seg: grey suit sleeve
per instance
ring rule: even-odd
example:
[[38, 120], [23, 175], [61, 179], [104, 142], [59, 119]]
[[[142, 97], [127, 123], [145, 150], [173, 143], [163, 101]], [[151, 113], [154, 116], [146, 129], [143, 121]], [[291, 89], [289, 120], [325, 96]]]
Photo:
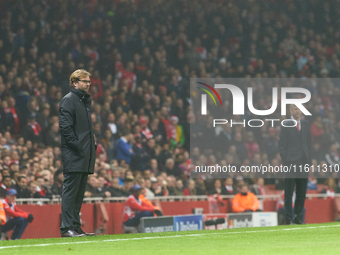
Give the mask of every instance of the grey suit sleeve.
[[312, 138], [310, 126], [309, 122], [308, 121], [306, 126], [308, 127], [307, 142], [308, 149], [309, 153], [308, 158], [308, 162], [311, 167], [312, 163], [311, 155], [312, 143]]
[[282, 164], [285, 164], [287, 160], [287, 151], [288, 139], [287, 128], [283, 126], [281, 126], [279, 136], [279, 141], [278, 146], [279, 144], [279, 150], [282, 162]]

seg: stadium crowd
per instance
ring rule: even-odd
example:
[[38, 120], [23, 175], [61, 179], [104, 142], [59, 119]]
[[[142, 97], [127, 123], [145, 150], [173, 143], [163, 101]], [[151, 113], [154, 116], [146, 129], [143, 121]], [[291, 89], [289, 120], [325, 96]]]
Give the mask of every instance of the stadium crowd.
[[[270, 163], [275, 166], [281, 164], [278, 152], [278, 129], [265, 127], [255, 134], [252, 129], [240, 128], [233, 129], [226, 125], [218, 131], [216, 136], [203, 136], [199, 131], [196, 135], [208, 144], [215, 142], [220, 148], [220, 154], [208, 154], [195, 150], [190, 154], [190, 124], [205, 125], [206, 119], [191, 110], [189, 83], [191, 78], [244, 78], [337, 78], [340, 74], [340, 2], [327, 0], [276, 1], [266, 0], [255, 1], [235, 0], [194, 1], [108, 0], [69, 0], [47, 1], [22, 0], [12, 1], [0, 0], [0, 191], [2, 197], [12, 187], [16, 190], [18, 198], [53, 198], [61, 195], [63, 180], [58, 117], [59, 101], [69, 90], [69, 76], [75, 69], [84, 68], [91, 73], [92, 120], [98, 148], [94, 175], [89, 176], [85, 197], [113, 197], [128, 196], [133, 185], [137, 183], [145, 189], [146, 197], [180, 195], [235, 194], [245, 184], [255, 184], [254, 193], [263, 194], [262, 184], [274, 184], [282, 190], [282, 182], [273, 178], [260, 181], [238, 177], [213, 180], [190, 179], [190, 171], [193, 164], [201, 165], [226, 164], [245, 165]], [[328, 82], [324, 84], [311, 84], [313, 116], [310, 120], [313, 139], [313, 164], [340, 164], [339, 150], [340, 132], [340, 83]], [[265, 89], [262, 85], [254, 84], [257, 94], [256, 105], [265, 109], [271, 105], [271, 97], [261, 97]], [[338, 178], [334, 175], [333, 192], [339, 188]], [[325, 179], [311, 179], [311, 184], [323, 183]], [[230, 106], [226, 111], [231, 115]]]

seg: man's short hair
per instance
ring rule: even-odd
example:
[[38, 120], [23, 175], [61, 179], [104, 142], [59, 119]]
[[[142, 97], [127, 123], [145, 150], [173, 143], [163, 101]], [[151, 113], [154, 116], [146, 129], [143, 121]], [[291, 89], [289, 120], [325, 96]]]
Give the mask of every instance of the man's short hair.
[[31, 185], [32, 184], [36, 184], [34, 185], [38, 186], [40, 185], [35, 181], [30, 181], [28, 184], [29, 188]]
[[20, 173], [17, 171], [11, 171], [10, 176], [12, 179], [16, 173]]
[[6, 175], [7, 176], [3, 176], [3, 181], [8, 178], [11, 180], [11, 177]]
[[87, 76], [91, 77], [91, 74], [87, 71], [84, 69], [78, 69], [72, 73], [70, 77], [70, 86], [73, 87], [74, 87], [73, 83], [76, 82], [77, 82], [82, 78], [89, 77]]
[[24, 178], [25, 179], [27, 178], [24, 176], [19, 176], [18, 178], [18, 182], [22, 181], [20, 180]]
[[144, 179], [143, 177], [139, 176], [134, 179], [134, 184], [138, 184], [141, 185]]
[[88, 175], [88, 181], [91, 177], [92, 178], [98, 179], [97, 178], [96, 176], [92, 174], [93, 175]]
[[96, 178], [103, 177], [105, 178], [106, 170], [105, 169], [101, 169], [100, 171], [99, 169], [97, 173], [98, 177]]
[[174, 159], [173, 158], [169, 158], [166, 160], [166, 164], [168, 164], [170, 162], [174, 162]]
[[121, 132], [121, 136], [126, 136], [132, 133], [131, 132], [127, 127], [124, 127]]

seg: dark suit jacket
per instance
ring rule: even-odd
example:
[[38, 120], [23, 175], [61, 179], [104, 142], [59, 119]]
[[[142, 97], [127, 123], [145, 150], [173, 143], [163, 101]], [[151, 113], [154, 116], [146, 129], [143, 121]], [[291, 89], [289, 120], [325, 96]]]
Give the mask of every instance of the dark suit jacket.
[[284, 124], [291, 127], [285, 127], [281, 125], [279, 140], [279, 150], [283, 165], [290, 163], [300, 162], [301, 158], [305, 158], [306, 160], [305, 164], [311, 165], [311, 135], [310, 126], [309, 122], [305, 120], [301, 120], [301, 129], [302, 130], [298, 131], [296, 126], [293, 126], [295, 121], [291, 120], [285, 120]]
[[93, 133], [91, 115], [91, 106], [90, 95], [82, 92], [72, 87], [71, 90], [67, 95], [66, 94], [60, 102], [59, 114], [59, 122], [61, 137], [61, 147], [63, 166], [63, 173], [78, 172], [82, 172], [90, 174], [94, 174], [94, 168], [96, 156], [96, 147]]
[[17, 198], [31, 198], [30, 193], [30, 192], [26, 187], [25, 189], [19, 188], [21, 187], [17, 184], [11, 187], [14, 188], [17, 192]]

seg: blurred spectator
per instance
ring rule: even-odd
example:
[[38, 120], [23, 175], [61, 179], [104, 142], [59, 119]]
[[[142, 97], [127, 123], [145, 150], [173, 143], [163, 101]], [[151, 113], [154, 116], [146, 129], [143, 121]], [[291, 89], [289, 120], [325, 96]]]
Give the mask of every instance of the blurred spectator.
[[224, 182], [224, 186], [222, 188], [221, 194], [225, 195], [229, 195], [236, 194], [233, 187], [233, 179], [231, 178], [226, 178]]
[[235, 195], [235, 196], [232, 201], [232, 208], [233, 212], [248, 212], [259, 211], [259, 207], [260, 203], [256, 196], [251, 192], [248, 191], [248, 189], [247, 185], [243, 185], [241, 188], [239, 193]]
[[242, 140], [242, 134], [240, 132], [236, 132], [234, 136], [233, 144], [236, 148], [237, 153], [240, 157], [241, 160], [243, 160], [248, 157], [248, 152], [244, 142]]
[[18, 182], [12, 187], [17, 191], [16, 197], [17, 195], [17, 198], [31, 198], [30, 194], [30, 190], [27, 187], [27, 178], [24, 176], [19, 176], [18, 178]]
[[242, 176], [238, 177], [240, 178], [236, 178], [235, 193], [236, 194], [238, 194], [243, 186], [246, 185], [244, 180]]
[[331, 199], [332, 199], [332, 204], [334, 216], [335, 221], [340, 221], [340, 201], [339, 197], [335, 197], [335, 194], [339, 194], [340, 193], [340, 189], [336, 184], [334, 179], [330, 178], [327, 178], [325, 182], [325, 187], [321, 192], [321, 194], [327, 194], [327, 197]]
[[103, 177], [95, 178], [97, 177], [93, 175], [89, 175], [88, 178], [85, 190], [84, 196], [87, 197], [110, 197], [111, 195], [111, 194], [107, 189], [105, 186], [105, 180]]
[[0, 228], [1, 230], [1, 225], [4, 225], [6, 222], [6, 217], [3, 204], [0, 199]]
[[116, 151], [115, 144], [115, 140], [112, 134], [111, 130], [107, 129], [104, 132], [104, 137], [101, 141], [102, 144], [106, 152], [107, 156], [108, 163], [109, 162], [111, 162], [111, 160], [116, 158]]
[[163, 176], [159, 175], [161, 176], [156, 177], [158, 178], [152, 177], [150, 178], [152, 185], [150, 190], [154, 193], [155, 196], [167, 196], [168, 194], [167, 184], [166, 180], [164, 180]]
[[52, 124], [51, 128], [47, 133], [45, 137], [45, 143], [47, 146], [56, 147], [60, 147], [61, 145], [61, 138], [59, 130], [59, 124], [58, 122], [54, 122], [56, 123]]
[[45, 197], [41, 195], [37, 190], [39, 184], [35, 181], [31, 181], [30, 183], [29, 181], [28, 187], [30, 195], [30, 198], [43, 198]]
[[151, 187], [150, 189], [154, 195], [155, 196], [162, 196], [163, 194], [162, 190], [162, 186], [160, 185], [159, 184], [157, 178], [153, 177], [150, 178], [151, 183]]
[[209, 213], [219, 213], [219, 205], [224, 206], [225, 206], [225, 203], [224, 203], [222, 198], [221, 198], [222, 184], [220, 179], [215, 179], [214, 182], [214, 186], [212, 189], [208, 190], [208, 194], [209, 208]]
[[108, 189], [107, 185], [105, 183], [105, 178], [100, 176], [97, 178], [98, 182], [96, 192], [96, 196], [99, 197], [110, 197], [111, 195], [111, 194]]
[[213, 183], [214, 183], [213, 188], [212, 187], [209, 191], [208, 189], [208, 195], [211, 194], [216, 194], [221, 195], [222, 191], [222, 184], [220, 179], [215, 179]]
[[152, 196], [151, 194], [153, 194], [149, 188], [145, 186], [147, 185], [146, 184], [144, 178], [140, 177], [136, 177], [135, 181], [133, 182], [136, 184], [140, 185], [141, 187], [141, 193], [140, 197], [143, 196], [146, 198]]
[[2, 199], [2, 202], [6, 216], [6, 223], [2, 226], [1, 227], [1, 232], [4, 233], [9, 232], [7, 231], [13, 230], [11, 237], [11, 241], [12, 240], [20, 239], [28, 224], [32, 222], [33, 220], [33, 215], [23, 211], [18, 208], [15, 201], [16, 199], [17, 192], [15, 189], [11, 189], [7, 191], [6, 199]]
[[141, 186], [137, 184], [135, 184], [131, 189], [132, 194], [130, 195], [125, 203], [123, 213], [123, 224], [126, 226], [131, 226], [136, 227], [139, 225], [141, 217], [153, 217], [155, 212], [156, 208], [148, 203], [142, 200], [139, 200], [139, 196], [141, 191]]
[[176, 186], [174, 188], [174, 192], [176, 196], [182, 196], [184, 195], [183, 190], [183, 183], [181, 179], [180, 179], [176, 181]]
[[245, 146], [248, 154], [248, 158], [252, 159], [254, 158], [254, 154], [259, 153], [261, 153], [260, 152], [259, 146], [254, 139], [254, 136], [252, 132], [248, 132], [246, 138]]
[[173, 196], [175, 195], [175, 191], [176, 179], [174, 176], [168, 176], [166, 179], [166, 181], [168, 193], [169, 196]]
[[182, 146], [183, 146], [185, 142], [185, 138], [182, 126], [180, 125], [178, 125], [179, 119], [177, 116], [171, 116], [170, 119], [171, 138], [171, 142], [172, 148], [179, 144]]
[[[145, 183], [143, 178], [139, 177], [138, 176], [135, 180], [135, 184], [140, 185], [141, 189], [141, 190], [140, 194], [138, 198], [143, 202], [141, 203], [147, 204], [151, 206], [155, 206], [154, 205], [149, 199], [148, 201], [147, 194], [148, 192], [152, 192], [147, 188], [145, 187]], [[155, 207], [156, 211], [154, 212], [154, 216], [161, 216], [163, 215], [161, 209], [160, 210], [160, 205], [159, 201], [156, 201], [154, 202], [156, 206]], [[159, 204], [156, 204], [157, 203]]]
[[117, 80], [116, 83], [118, 83], [118, 87], [121, 88], [123, 87], [124, 82], [126, 82], [128, 87], [128, 90], [134, 92], [136, 88], [136, 76], [133, 71], [134, 70], [134, 66], [133, 62], [128, 62], [125, 69], [122, 68], [116, 75]]
[[53, 194], [61, 196], [62, 194], [62, 190], [63, 182], [64, 178], [62, 169], [59, 169], [55, 172], [54, 177], [54, 182], [51, 189]]
[[[226, 124], [222, 126], [223, 130], [222, 129], [217, 137], [217, 145], [220, 150], [225, 151], [229, 151], [229, 148], [232, 143], [232, 130], [229, 123]], [[236, 149], [235, 147], [235, 151], [236, 153]]]
[[239, 155], [238, 155], [236, 146], [232, 145], [229, 148], [228, 152], [225, 157], [225, 160], [226, 158], [227, 162], [231, 162], [229, 161], [232, 160], [232, 164], [236, 166], [241, 166], [242, 161], [241, 160]]
[[322, 160], [324, 160], [325, 156], [323, 151], [321, 150], [320, 143], [313, 143], [311, 151], [311, 155], [312, 159], [317, 160], [315, 161], [320, 162]]
[[11, 181], [11, 177], [9, 176], [4, 176], [2, 179], [2, 183], [0, 185], [0, 196], [1, 198], [5, 198], [8, 190], [10, 189], [12, 184]]
[[340, 164], [340, 157], [337, 148], [336, 144], [332, 144], [330, 147], [329, 151], [325, 156], [326, 160], [328, 164], [328, 165], [332, 165], [333, 167], [337, 165], [338, 167]]
[[326, 195], [330, 198], [334, 198], [334, 196], [336, 193], [340, 193], [340, 189], [337, 186], [334, 179], [332, 178], [327, 178], [325, 182], [325, 186], [323, 190], [322, 189], [321, 194], [328, 194]]
[[186, 196], [205, 195], [205, 193], [202, 189], [198, 188], [196, 188], [196, 184], [194, 180], [190, 179], [189, 181], [188, 179], [187, 186], [188, 187], [183, 190], [183, 194]]
[[39, 176], [35, 178], [35, 180], [37, 184], [37, 191], [42, 197], [51, 198], [52, 195], [50, 191], [45, 184], [45, 182], [44, 177], [40, 176]]
[[1, 108], [0, 113], [1, 119], [0, 130], [3, 131], [9, 131], [14, 132], [15, 120], [11, 111], [6, 100], [5, 102], [5, 100], [1, 102]]
[[320, 143], [322, 138], [322, 136], [324, 133], [323, 125], [322, 122], [322, 118], [321, 116], [317, 116], [315, 120], [312, 123], [310, 127], [311, 128], [312, 140], [313, 143]]
[[145, 179], [145, 196], [147, 199], [154, 198], [155, 196], [155, 195], [151, 190], [152, 184], [150, 179]]
[[255, 196], [262, 195], [266, 195], [266, 193], [264, 187], [264, 180], [263, 178], [259, 178], [255, 181], [257, 182], [251, 187], [250, 192], [252, 192]]
[[172, 175], [178, 177], [180, 177], [181, 173], [182, 172], [178, 169], [179, 168], [175, 166], [175, 162], [174, 159], [170, 158], [169, 157], [166, 161], [164, 169], [164, 172], [168, 173], [166, 174], [168, 175]]
[[263, 151], [268, 155], [268, 159], [271, 160], [275, 157], [278, 152], [278, 142], [277, 138], [276, 129], [271, 127], [268, 131], [269, 131], [269, 136], [264, 142], [264, 147]]
[[96, 195], [97, 180], [95, 176], [93, 175], [89, 175], [87, 181], [86, 187], [84, 195], [84, 197], [95, 197]]
[[123, 160], [128, 164], [130, 163], [131, 159], [134, 154], [130, 144], [133, 140], [133, 136], [131, 132], [127, 129], [124, 129], [122, 132], [122, 137], [118, 140], [117, 147], [117, 160], [119, 161]]
[[31, 114], [27, 116], [27, 124], [24, 129], [24, 138], [27, 140], [29, 140], [36, 143], [40, 143], [43, 141], [42, 132], [40, 125], [37, 123], [33, 114]]
[[110, 131], [112, 135], [112, 138], [116, 139], [115, 140], [119, 137], [118, 134], [118, 130], [117, 126], [115, 122], [116, 121], [114, 113], [109, 113], [107, 116], [107, 127]]
[[107, 188], [110, 193], [110, 196], [113, 197], [119, 197], [123, 196], [121, 192], [121, 189], [119, 185], [119, 182], [118, 178], [113, 178], [110, 186]]
[[124, 184], [121, 190], [122, 194], [122, 196], [127, 197], [130, 195], [130, 189], [132, 188], [133, 184], [133, 180], [134, 180], [132, 176], [130, 176], [124, 179]]

